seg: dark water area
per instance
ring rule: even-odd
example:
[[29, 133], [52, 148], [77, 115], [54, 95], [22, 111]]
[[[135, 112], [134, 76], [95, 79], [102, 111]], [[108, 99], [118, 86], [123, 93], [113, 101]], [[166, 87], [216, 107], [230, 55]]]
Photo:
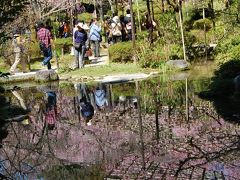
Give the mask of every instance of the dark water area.
[[170, 179], [240, 179], [240, 145], [239, 124], [228, 121], [222, 117], [220, 111], [214, 106], [214, 102], [204, 100], [198, 97], [198, 93], [205, 90], [210, 82], [210, 78], [180, 80], [167, 78], [162, 75], [148, 80], [120, 83], [69, 83], [57, 82], [35, 86], [23, 86], [13, 91], [7, 91], [6, 96], [9, 103], [30, 110], [29, 117], [20, 122], [10, 122], [4, 127], [8, 134], [1, 142], [0, 155], [0, 174], [7, 179], [39, 179], [43, 180], [60, 179]]

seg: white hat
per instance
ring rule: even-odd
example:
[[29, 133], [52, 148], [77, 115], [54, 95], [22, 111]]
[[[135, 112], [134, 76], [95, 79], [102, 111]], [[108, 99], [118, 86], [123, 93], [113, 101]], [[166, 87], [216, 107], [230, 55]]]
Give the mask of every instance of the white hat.
[[82, 24], [84, 23], [80, 22], [77, 24], [77, 27], [81, 27], [80, 28], [85, 30], [89, 30], [89, 28], [87, 24]]
[[120, 21], [119, 17], [118, 16], [114, 16], [112, 20], [116, 23], [119, 23]]
[[83, 27], [84, 30], [89, 30], [90, 29], [88, 25], [86, 24], [84, 24]]
[[77, 27], [79, 27], [83, 29], [83, 26], [84, 24], [80, 22], [77, 24]]

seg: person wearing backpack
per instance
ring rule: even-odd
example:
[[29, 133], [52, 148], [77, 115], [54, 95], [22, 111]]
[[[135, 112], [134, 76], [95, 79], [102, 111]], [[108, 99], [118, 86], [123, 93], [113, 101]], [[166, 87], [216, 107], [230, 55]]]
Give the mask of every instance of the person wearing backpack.
[[126, 16], [124, 17], [124, 21], [127, 33], [127, 40], [132, 40], [132, 29], [131, 18], [130, 9], [127, 9], [126, 12]]
[[113, 43], [116, 43], [121, 41], [122, 40], [121, 36], [122, 38], [122, 31], [121, 33], [122, 28], [119, 17], [116, 15], [115, 15], [112, 20], [111, 26], [111, 30]]
[[44, 56], [44, 58], [42, 64], [43, 66], [47, 66], [48, 70], [52, 69], [51, 68], [51, 64], [50, 61], [52, 58], [52, 47], [54, 48], [53, 40], [52, 37], [51, 33], [45, 26], [41, 21], [39, 25], [40, 27], [37, 33], [37, 37], [39, 42], [40, 49], [42, 52]]

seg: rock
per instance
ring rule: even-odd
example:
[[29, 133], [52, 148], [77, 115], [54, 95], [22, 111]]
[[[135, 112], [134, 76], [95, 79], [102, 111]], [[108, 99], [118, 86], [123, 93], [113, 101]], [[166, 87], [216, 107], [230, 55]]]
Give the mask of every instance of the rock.
[[37, 72], [36, 71], [35, 80], [35, 81], [42, 82], [54, 81], [59, 79], [58, 74], [53, 70], [42, 70]]
[[166, 62], [166, 64], [173, 68], [179, 69], [180, 70], [184, 70], [189, 69], [190, 65], [187, 61], [183, 60], [170, 60]]
[[170, 80], [174, 81], [178, 80], [176, 81], [180, 80], [184, 80], [188, 78], [190, 74], [189, 72], [176, 72], [178, 73], [172, 73], [174, 74], [170, 75], [170, 78], [169, 76]]

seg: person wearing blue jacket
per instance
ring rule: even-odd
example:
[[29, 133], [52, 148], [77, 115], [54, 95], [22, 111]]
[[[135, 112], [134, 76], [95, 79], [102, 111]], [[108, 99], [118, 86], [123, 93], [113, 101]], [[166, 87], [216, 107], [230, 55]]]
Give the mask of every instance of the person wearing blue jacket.
[[100, 43], [102, 38], [101, 37], [101, 33], [100, 35], [101, 29], [101, 25], [100, 27], [97, 23], [97, 19], [93, 19], [91, 25], [90, 24], [89, 40], [90, 40], [92, 45], [93, 45], [94, 52], [94, 56], [96, 57], [100, 57]]
[[82, 23], [78, 23], [77, 26], [78, 29], [74, 32], [74, 38], [73, 36], [74, 41], [74, 45], [75, 49], [74, 50], [75, 58], [74, 65], [74, 69], [79, 68], [83, 68], [84, 64], [84, 56], [86, 52], [86, 42], [88, 38], [87, 37], [87, 33], [84, 28], [84, 24]]

